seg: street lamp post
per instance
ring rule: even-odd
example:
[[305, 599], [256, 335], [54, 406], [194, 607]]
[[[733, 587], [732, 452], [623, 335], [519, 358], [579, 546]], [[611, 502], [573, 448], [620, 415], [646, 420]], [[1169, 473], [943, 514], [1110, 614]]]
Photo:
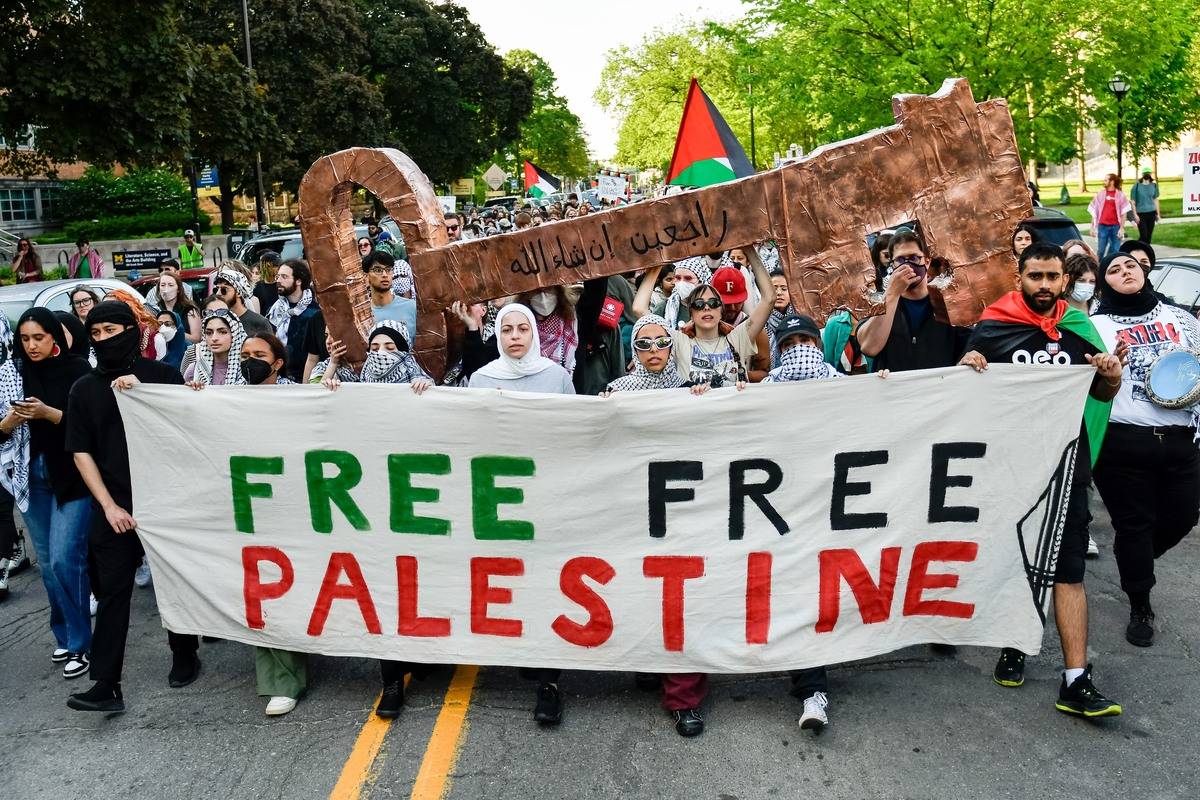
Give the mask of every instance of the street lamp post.
[[[256, 150], [255, 159], [256, 194], [255, 198], [256, 208], [256, 221], [260, 231], [266, 226], [265, 202], [265, 195], [262, 171], [262, 162], [260, 152]], [[248, 75], [253, 69], [247, 0], [241, 0], [241, 9], [246, 55], [246, 66]]]
[[747, 85], [749, 109], [750, 139], [751, 147], [751, 160], [752, 166], [757, 172], [755, 118], [754, 109], [753, 84], [753, 75], [752, 68], [748, 68], [748, 81]]
[[1121, 102], [1129, 90], [1128, 81], [1121, 75], [1117, 73], [1108, 83], [1108, 88], [1116, 98], [1117, 108], [1117, 177], [1119, 181], [1122, 177], [1123, 139], [1124, 132], [1123, 127], [1123, 110]]

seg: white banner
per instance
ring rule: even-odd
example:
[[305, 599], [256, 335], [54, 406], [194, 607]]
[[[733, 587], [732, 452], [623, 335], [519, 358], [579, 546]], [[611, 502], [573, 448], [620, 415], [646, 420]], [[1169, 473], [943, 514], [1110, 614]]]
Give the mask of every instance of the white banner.
[[406, 386], [344, 385], [334, 394], [320, 387], [140, 387], [119, 397], [133, 468], [136, 519], [152, 565], [161, 616], [169, 629], [300, 651], [414, 661], [664, 672], [758, 672], [843, 662], [929, 641], [1039, 651], [1075, 443], [1092, 368], [993, 365], [982, 375], [965, 368], [718, 390], [697, 398], [686, 391], [623, 393], [607, 399], [438, 388], [416, 397]]
[[1200, 148], [1185, 148], [1183, 151], [1184, 155], [1183, 176], [1183, 192], [1182, 215], [1200, 215]]
[[457, 205], [457, 196], [453, 195], [438, 195], [437, 199], [444, 213], [452, 213], [456, 211]]

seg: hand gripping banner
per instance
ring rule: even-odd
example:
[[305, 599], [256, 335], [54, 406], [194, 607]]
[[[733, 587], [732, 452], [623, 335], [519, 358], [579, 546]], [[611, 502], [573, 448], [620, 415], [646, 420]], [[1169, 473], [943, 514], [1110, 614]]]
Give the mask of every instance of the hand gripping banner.
[[[659, 672], [750, 672], [782, 670], [858, 659], [925, 642], [1014, 647], [1031, 654], [1039, 652], [1079, 425], [1093, 369], [994, 365], [981, 375], [964, 368], [713, 391], [701, 397], [682, 391], [628, 393], [602, 398], [434, 388], [418, 397], [406, 386], [346, 384], [336, 394], [319, 387], [139, 387], [118, 396], [130, 449], [137, 526], [152, 565], [161, 617], [169, 629], [296, 651], [414, 661]], [[190, 459], [161, 459], [163, 441], [173, 441]]]

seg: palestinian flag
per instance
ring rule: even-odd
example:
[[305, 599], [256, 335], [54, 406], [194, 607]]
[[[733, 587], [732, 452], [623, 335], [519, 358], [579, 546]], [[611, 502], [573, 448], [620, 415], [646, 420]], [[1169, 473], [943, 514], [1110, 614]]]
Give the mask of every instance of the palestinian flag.
[[526, 159], [524, 163], [524, 176], [526, 192], [534, 197], [541, 197], [560, 191], [561, 182]]
[[711, 100], [700, 87], [696, 79], [692, 77], [667, 178], [669, 184], [699, 187], [711, 185], [755, 174], [755, 170], [737, 139]]

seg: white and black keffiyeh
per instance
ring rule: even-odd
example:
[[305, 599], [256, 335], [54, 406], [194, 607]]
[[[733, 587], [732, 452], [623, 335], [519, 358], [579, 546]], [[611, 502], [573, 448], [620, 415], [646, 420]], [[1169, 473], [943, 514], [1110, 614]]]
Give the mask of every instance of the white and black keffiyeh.
[[244, 327], [236, 315], [226, 309], [216, 309], [208, 312], [202, 319], [201, 338], [196, 347], [196, 356], [194, 380], [204, 385], [211, 385], [213, 378], [213, 368], [215, 357], [207, 342], [207, 338], [203, 333], [205, 327], [210, 320], [219, 319], [229, 327], [231, 334], [231, 342], [227, 357], [227, 368], [223, 385], [245, 384], [245, 380], [240, 369], [241, 351], [247, 337]]
[[785, 382], [843, 377], [835, 368], [824, 361], [824, 352], [819, 348], [810, 344], [802, 344], [791, 347], [780, 355], [780, 366], [770, 371], [762, 382]]
[[[29, 499], [29, 455], [30, 436], [28, 423], [21, 423], [0, 444], [0, 485], [12, 495], [19, 510], [23, 512], [28, 511]], [[5, 315], [0, 314], [0, 417], [7, 416], [13, 401], [24, 399], [23, 380], [12, 357], [13, 334]]]
[[[656, 389], [669, 389], [681, 387], [686, 381], [678, 371], [672, 353], [668, 352], [665, 367], [660, 372], [652, 373], [635, 356], [635, 367], [634, 372], [608, 383], [608, 391], [634, 391]], [[657, 315], [649, 314], [640, 318], [633, 327], [631, 340], [637, 338], [640, 330], [647, 325], [660, 325], [670, 336], [670, 329], [665, 318]]]
[[771, 364], [772, 368], [780, 366], [780, 356], [777, 345], [777, 339], [776, 332], [778, 327], [786, 316], [795, 314], [796, 312], [790, 304], [782, 311], [773, 308], [768, 318], [765, 328], [768, 338], [771, 356]]
[[271, 308], [268, 313], [268, 319], [275, 328], [277, 337], [285, 346], [287, 342], [288, 329], [290, 325], [291, 318], [299, 316], [309, 307], [313, 300], [311, 289], [305, 289], [300, 299], [294, 307], [290, 305], [286, 297], [281, 296]]
[[223, 267], [219, 269], [214, 280], [221, 280], [230, 284], [234, 289], [243, 303], [248, 303], [253, 295], [253, 290], [247, 278], [238, 270], [228, 267]]
[[398, 296], [415, 299], [415, 285], [411, 265], [404, 259], [396, 258], [393, 268], [392, 290]]
[[402, 384], [421, 378], [428, 379], [428, 375], [420, 366], [412, 354], [409, 342], [409, 332], [405, 323], [392, 320], [384, 320], [377, 325], [368, 338], [368, 343], [382, 333], [395, 340], [399, 337], [402, 341], [395, 341], [398, 347], [396, 351], [383, 350], [369, 351], [359, 374], [359, 381], [366, 383], [379, 383]]
[[[674, 268], [677, 273], [682, 270], [692, 273], [696, 278], [698, 284], [711, 284], [712, 274], [707, 262], [707, 258], [702, 256], [693, 256], [674, 263]], [[680, 308], [685, 299], [682, 292], [678, 288], [680, 281], [676, 280], [676, 288], [668, 298], [664, 313], [664, 317], [668, 324], [668, 331], [675, 330], [679, 327], [679, 314]]]

